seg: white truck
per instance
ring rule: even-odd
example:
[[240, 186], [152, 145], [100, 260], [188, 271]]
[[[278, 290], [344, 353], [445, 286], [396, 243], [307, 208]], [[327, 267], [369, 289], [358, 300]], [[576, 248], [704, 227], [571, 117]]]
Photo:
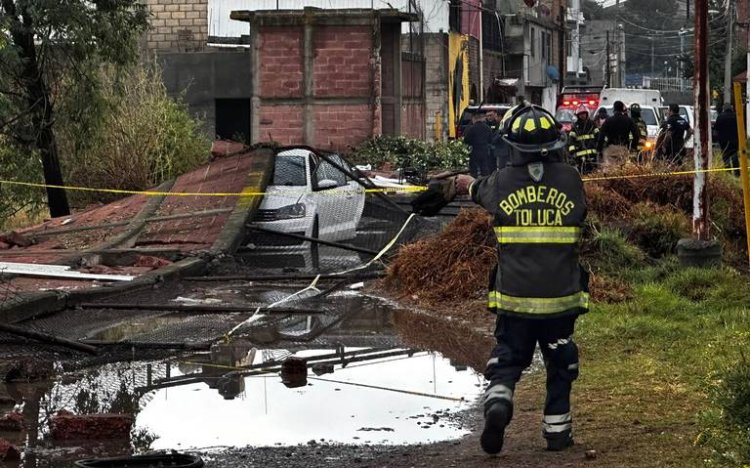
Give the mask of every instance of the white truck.
[[601, 91], [600, 98], [600, 108], [605, 108], [610, 116], [613, 112], [613, 105], [615, 101], [622, 101], [628, 110], [631, 104], [638, 103], [641, 107], [641, 114], [643, 119], [647, 126], [648, 134], [648, 139], [646, 147], [650, 149], [655, 142], [661, 123], [661, 117], [659, 109], [662, 105], [663, 99], [659, 90], [645, 89], [615, 88], [606, 88]]
[[649, 106], [654, 108], [658, 108], [663, 105], [663, 99], [659, 90], [645, 89], [613, 88], [606, 88], [601, 91], [600, 98], [600, 106], [605, 107], [611, 107], [615, 101], [621, 101], [628, 106], [634, 103], [637, 103], [642, 106]]

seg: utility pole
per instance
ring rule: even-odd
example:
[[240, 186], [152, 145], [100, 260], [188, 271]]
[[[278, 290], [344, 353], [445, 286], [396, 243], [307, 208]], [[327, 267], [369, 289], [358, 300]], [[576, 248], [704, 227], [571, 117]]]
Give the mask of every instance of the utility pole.
[[685, 28], [681, 28], [679, 33], [680, 41], [680, 59], [678, 67], [679, 71], [679, 76], [678, 74], [679, 82], [679, 90], [684, 92], [684, 61], [685, 57], [684, 56], [684, 49], [685, 41], [684, 36], [687, 32]]
[[[694, 158], [696, 171], [708, 171], [711, 151], [709, 111], [708, 58], [707, 50], [708, 46], [708, 0], [696, 0], [695, 5], [695, 67], [694, 82], [695, 114], [696, 120]], [[700, 241], [710, 241], [709, 231], [710, 223], [708, 217], [708, 198], [706, 182], [707, 176], [706, 172], [697, 172], [695, 175], [693, 205], [693, 235]]]
[[733, 36], [734, 22], [734, 9], [733, 0], [727, 0], [727, 26], [728, 30], [727, 39], [727, 44], [724, 67], [724, 78], [723, 99], [723, 103], [725, 106], [731, 104], [732, 85], [731, 81], [732, 77]]
[[654, 43], [655, 37], [652, 36], [650, 37], [651, 41], [651, 75], [652, 79], [654, 77], [655, 69], [655, 62], [654, 47]]
[[609, 31], [606, 31], [606, 64], [605, 68], [606, 72], [605, 83], [608, 88], [611, 86], [611, 67], [610, 44], [610, 38]]

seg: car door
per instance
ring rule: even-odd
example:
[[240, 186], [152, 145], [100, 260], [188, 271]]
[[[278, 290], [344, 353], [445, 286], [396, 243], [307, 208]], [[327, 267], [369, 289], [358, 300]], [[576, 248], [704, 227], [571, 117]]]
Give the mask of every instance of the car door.
[[[338, 171], [343, 183], [343, 196], [341, 209], [344, 211], [340, 216], [341, 220], [340, 229], [341, 239], [349, 239], [356, 236], [356, 230], [363, 212], [365, 201], [365, 189], [356, 181], [344, 173]], [[338, 155], [332, 155], [331, 158], [336, 165], [347, 169], [351, 174], [351, 169], [348, 163]]]
[[340, 232], [342, 228], [342, 208], [344, 204], [346, 183], [343, 174], [327, 161], [316, 156], [316, 166], [313, 172], [313, 183], [317, 220], [319, 238], [326, 240], [336, 240], [341, 238]]

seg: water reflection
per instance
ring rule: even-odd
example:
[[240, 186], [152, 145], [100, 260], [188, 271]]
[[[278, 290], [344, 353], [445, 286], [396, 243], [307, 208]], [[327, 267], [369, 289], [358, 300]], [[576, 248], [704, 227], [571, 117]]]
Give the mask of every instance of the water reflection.
[[[220, 446], [262, 446], [305, 443], [312, 439], [332, 442], [401, 444], [453, 439], [467, 431], [447, 415], [470, 406], [482, 389], [482, 377], [459, 362], [454, 362], [437, 353], [405, 345], [396, 331], [395, 311], [387, 304], [361, 295], [338, 294], [326, 299], [335, 305], [335, 313], [313, 314], [258, 315], [229, 340], [220, 340], [207, 352], [183, 354], [164, 360], [108, 364], [75, 373], [67, 373], [53, 381], [32, 385], [4, 384], [7, 406], [22, 404], [27, 430], [11, 441], [25, 448], [22, 467], [58, 466], [61, 460], [88, 457], [93, 441], [69, 441], [64, 444], [51, 438], [49, 423], [54, 414], [63, 409], [79, 414], [113, 412], [134, 415], [135, 422], [128, 441], [107, 441], [95, 448], [97, 455], [117, 455], [154, 449], [184, 449]], [[231, 285], [239, 293], [243, 293], [241, 286]], [[130, 326], [128, 333], [142, 332]]]

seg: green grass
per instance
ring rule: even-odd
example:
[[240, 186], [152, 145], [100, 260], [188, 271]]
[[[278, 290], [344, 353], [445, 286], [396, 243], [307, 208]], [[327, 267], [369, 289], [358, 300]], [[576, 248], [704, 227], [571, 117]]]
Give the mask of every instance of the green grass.
[[653, 465], [643, 458], [643, 466], [671, 466], [660, 453], [667, 449], [667, 459], [677, 466], [747, 466], [750, 462], [750, 397], [750, 366], [741, 354], [750, 348], [750, 289], [747, 278], [730, 269], [681, 269], [674, 260], [669, 258], [655, 266], [638, 269], [628, 265], [618, 273], [619, 279], [631, 283], [635, 291], [634, 298], [628, 302], [613, 304], [595, 304], [591, 312], [578, 321], [577, 334], [582, 357], [582, 371], [575, 392], [579, 401], [576, 410], [580, 417], [596, 420], [630, 422], [632, 432], [666, 431], [674, 435], [669, 444], [652, 453], [652, 447], [641, 447], [644, 454], [661, 461]]

